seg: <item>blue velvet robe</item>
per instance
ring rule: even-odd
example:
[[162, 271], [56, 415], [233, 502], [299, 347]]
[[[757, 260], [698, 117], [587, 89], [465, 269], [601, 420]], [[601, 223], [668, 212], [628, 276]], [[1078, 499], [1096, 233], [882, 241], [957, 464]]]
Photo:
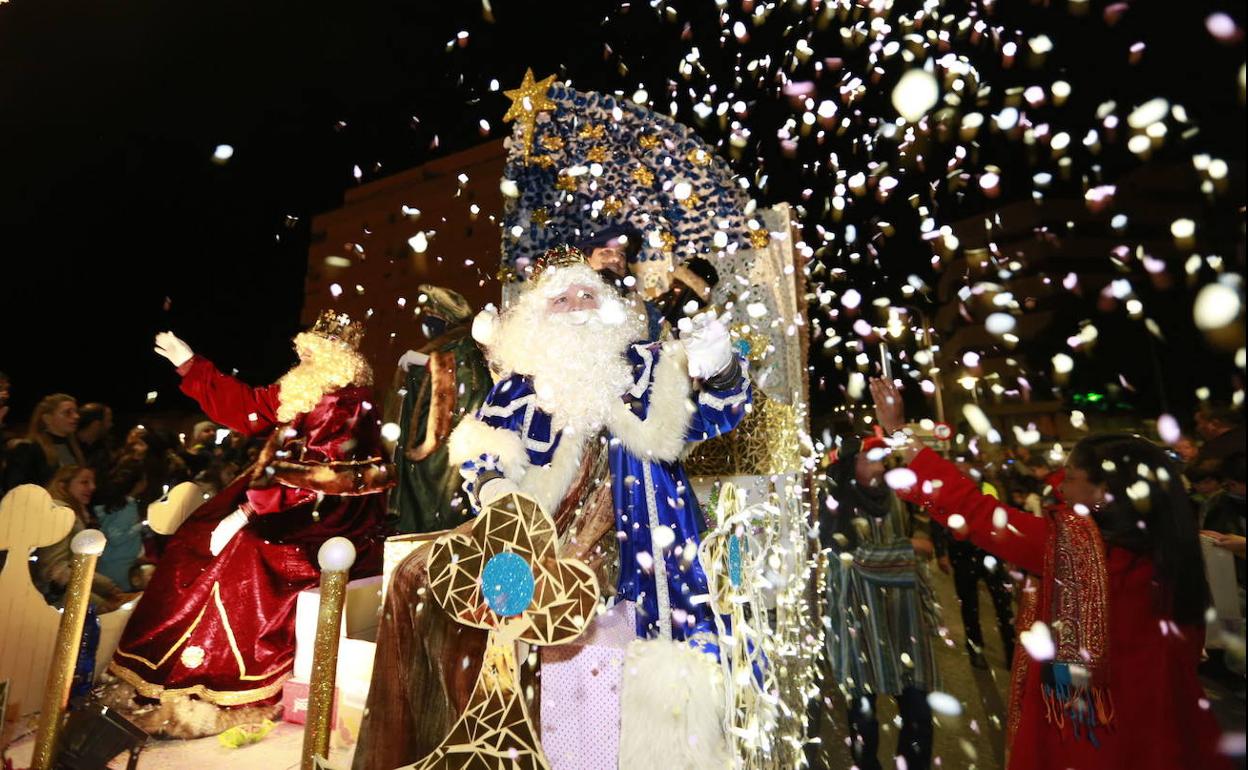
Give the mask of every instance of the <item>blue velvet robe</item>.
[[[702, 512], [679, 458], [687, 442], [700, 441], [726, 433], [738, 424], [752, 398], [743, 364], [735, 380], [721, 388], [693, 387], [684, 373], [684, 357], [656, 342], [631, 345], [626, 355], [633, 371], [633, 386], [621, 397], [623, 405], [645, 428], [625, 426], [626, 419], [608, 419], [606, 427], [620, 562], [617, 599], [635, 601], [637, 608], [637, 635], [644, 638], [670, 636], [714, 653], [717, 649], [706, 578], [696, 557], [700, 533], [705, 527]], [[523, 458], [509, 457], [502, 441], [480, 440], [480, 453], [475, 452], [460, 464], [470, 496], [476, 506], [476, 481], [493, 475], [520, 476], [516, 466], [551, 467], [564, 436], [553, 429], [551, 415], [539, 408], [531, 378], [513, 374], [497, 382], [474, 418], [489, 429], [515, 434], [523, 447]], [[660, 527], [670, 528], [673, 536], [661, 559], [655, 558], [651, 534]], [[682, 398], [681, 408], [667, 411], [653, 408], [656, 400]], [[651, 446], [638, 446], [646, 435], [663, 436]], [[656, 395], [656, 379], [667, 392]], [[671, 425], [648, 423], [652, 416]], [[658, 374], [666, 363], [666, 375]]]

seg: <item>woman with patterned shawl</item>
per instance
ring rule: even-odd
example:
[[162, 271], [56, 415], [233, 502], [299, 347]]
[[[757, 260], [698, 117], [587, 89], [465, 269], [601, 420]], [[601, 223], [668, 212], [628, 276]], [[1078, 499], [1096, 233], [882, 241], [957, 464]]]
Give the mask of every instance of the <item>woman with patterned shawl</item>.
[[889, 441], [914, 474], [913, 484], [901, 496], [926, 508], [937, 521], [964, 526], [974, 544], [1038, 577], [1038, 590], [1023, 592], [1019, 616], [1022, 645], [1015, 655], [1008, 720], [1008, 770], [1153, 770], [1230, 768], [1228, 759], [1219, 754], [1220, 732], [1195, 673], [1204, 637], [1204, 614], [1209, 603], [1195, 521], [1178, 472], [1162, 449], [1136, 436], [1114, 434], [1086, 437], [1071, 450], [1061, 491], [1066, 506], [1040, 517], [1002, 505], [933, 450], [920, 448], [905, 434], [901, 396], [893, 383], [875, 379], [871, 385], [880, 424], [894, 437]]

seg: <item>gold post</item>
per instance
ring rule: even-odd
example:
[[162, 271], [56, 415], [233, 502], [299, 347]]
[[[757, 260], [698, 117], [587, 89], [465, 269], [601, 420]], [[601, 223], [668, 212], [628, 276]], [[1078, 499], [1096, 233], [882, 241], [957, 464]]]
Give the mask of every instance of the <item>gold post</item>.
[[314, 645], [310, 686], [302, 751], [301, 770], [315, 770], [317, 757], [328, 758], [332, 726], [331, 721], [336, 681], [337, 659], [343, 608], [349, 570], [356, 557], [354, 546], [347, 538], [336, 537], [324, 542], [318, 553], [318, 561], [322, 570], [319, 613]]
[[97, 560], [106, 543], [105, 535], [98, 530], [90, 529], [78, 533], [71, 542], [71, 572], [57, 634], [53, 659], [49, 671], [36, 736], [35, 748], [32, 758], [32, 770], [52, 770], [63, 716], [69, 697]]

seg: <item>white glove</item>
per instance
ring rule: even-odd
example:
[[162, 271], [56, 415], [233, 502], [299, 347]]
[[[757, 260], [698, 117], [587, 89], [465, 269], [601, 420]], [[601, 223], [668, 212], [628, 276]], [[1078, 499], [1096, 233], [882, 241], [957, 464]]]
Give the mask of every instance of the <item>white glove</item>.
[[398, 369], [406, 371], [413, 365], [420, 367], [425, 366], [429, 359], [429, 356], [414, 350], [409, 350], [398, 360]]
[[482, 508], [510, 493], [519, 492], [518, 488], [514, 482], [504, 477], [496, 477], [486, 482], [477, 493], [478, 500]]
[[213, 531], [210, 538], [210, 551], [213, 556], [218, 555], [235, 536], [248, 522], [249, 518], [247, 514], [239, 508], [221, 520]]
[[489, 345], [497, 328], [498, 318], [497, 308], [490, 302], [474, 318], [471, 329], [472, 338], [482, 345]]
[[698, 379], [705, 379], [720, 373], [732, 363], [734, 352], [728, 330], [720, 320], [708, 312], [689, 318], [682, 318], [677, 326], [681, 331], [680, 341], [687, 354], [689, 376]]
[[169, 360], [175, 367], [179, 367], [191, 359], [194, 354], [190, 347], [171, 332], [167, 331], [156, 334], [155, 340], [155, 352]]

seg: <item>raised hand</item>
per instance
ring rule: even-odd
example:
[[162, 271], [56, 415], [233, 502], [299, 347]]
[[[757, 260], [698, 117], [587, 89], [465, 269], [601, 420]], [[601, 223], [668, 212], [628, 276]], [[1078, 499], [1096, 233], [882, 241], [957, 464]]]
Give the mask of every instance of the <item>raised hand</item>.
[[882, 378], [872, 378], [869, 383], [870, 391], [873, 397], [877, 420], [886, 433], [893, 433], [902, 429], [905, 425], [904, 404], [899, 390], [891, 380]]
[[724, 371], [732, 362], [734, 353], [729, 332], [722, 322], [711, 313], [702, 313], [691, 319], [681, 319], [679, 326], [682, 332], [680, 340], [687, 354], [689, 375], [694, 378], [705, 379]]
[[194, 354], [190, 347], [171, 332], [167, 331], [156, 334], [155, 339], [155, 352], [170, 361], [175, 367], [179, 367], [191, 359]]

